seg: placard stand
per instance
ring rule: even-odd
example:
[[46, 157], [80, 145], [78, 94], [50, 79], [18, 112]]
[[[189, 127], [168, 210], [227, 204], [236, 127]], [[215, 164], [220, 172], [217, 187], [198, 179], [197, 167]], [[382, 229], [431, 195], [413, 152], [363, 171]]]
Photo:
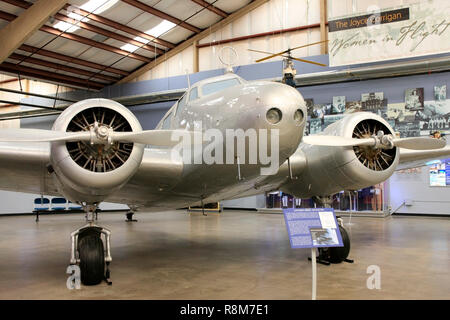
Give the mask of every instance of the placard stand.
[[[321, 259], [320, 250], [324, 248], [342, 247], [344, 246], [337, 219], [332, 208], [319, 208], [307, 209], [285, 208], [283, 212], [291, 246], [291, 248], [311, 248], [312, 276], [312, 300], [316, 300], [317, 296], [317, 262], [321, 263]], [[319, 260], [317, 257], [316, 249], [319, 249]]]
[[316, 300], [317, 284], [317, 273], [316, 254], [316, 248], [311, 248], [311, 252], [312, 270], [312, 300]]

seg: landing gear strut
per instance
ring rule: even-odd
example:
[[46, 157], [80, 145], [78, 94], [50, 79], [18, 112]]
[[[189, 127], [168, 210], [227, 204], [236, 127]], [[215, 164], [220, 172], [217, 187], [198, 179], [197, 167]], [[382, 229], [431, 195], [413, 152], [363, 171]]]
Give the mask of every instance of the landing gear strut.
[[[71, 238], [72, 246], [70, 264], [79, 264], [81, 276], [81, 282], [85, 285], [95, 285], [104, 280], [111, 286], [109, 265], [112, 260], [110, 250], [110, 240], [111, 232], [107, 229], [94, 224], [95, 212], [97, 208], [97, 205], [83, 205], [85, 210], [88, 223], [83, 227], [71, 233]], [[106, 246], [103, 245], [102, 235], [104, 236]]]
[[[341, 217], [337, 217], [339, 228], [343, 243], [343, 247], [318, 248], [319, 254], [317, 258], [317, 262], [323, 264], [328, 265], [331, 263], [338, 263], [345, 262], [352, 263], [355, 261], [348, 258], [350, 250], [350, 239], [346, 230], [343, 225], [343, 221]], [[331, 208], [332, 200], [332, 196], [326, 197], [313, 197], [314, 202], [324, 208]]]

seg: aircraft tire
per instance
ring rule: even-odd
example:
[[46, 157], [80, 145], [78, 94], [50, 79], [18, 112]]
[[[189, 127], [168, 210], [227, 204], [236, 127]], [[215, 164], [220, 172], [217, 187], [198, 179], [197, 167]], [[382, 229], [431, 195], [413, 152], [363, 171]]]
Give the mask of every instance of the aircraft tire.
[[330, 247], [329, 250], [329, 258], [331, 263], [339, 263], [343, 261], [348, 257], [350, 250], [350, 239], [347, 232], [346, 231], [343, 227], [339, 225], [339, 227], [342, 239], [344, 246], [342, 247]]
[[105, 278], [105, 262], [103, 242], [97, 230], [86, 230], [79, 241], [78, 247], [80, 260], [80, 265], [81, 281], [83, 285], [97, 285]]

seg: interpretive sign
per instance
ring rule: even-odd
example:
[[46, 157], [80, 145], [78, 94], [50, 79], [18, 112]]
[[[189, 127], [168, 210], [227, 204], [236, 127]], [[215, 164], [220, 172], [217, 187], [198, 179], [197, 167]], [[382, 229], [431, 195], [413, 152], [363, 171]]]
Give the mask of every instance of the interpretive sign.
[[323, 208], [301, 209], [288, 208], [283, 210], [284, 215], [291, 246], [293, 248], [310, 248], [333, 247], [342, 247], [343, 244], [336, 217], [332, 208]]
[[394, 59], [433, 54], [444, 53], [450, 51], [450, 0], [428, 0], [405, 6], [382, 10], [378, 9], [374, 10], [373, 5], [368, 9], [372, 11], [336, 18], [329, 19], [329, 52], [330, 66], [338, 66]]

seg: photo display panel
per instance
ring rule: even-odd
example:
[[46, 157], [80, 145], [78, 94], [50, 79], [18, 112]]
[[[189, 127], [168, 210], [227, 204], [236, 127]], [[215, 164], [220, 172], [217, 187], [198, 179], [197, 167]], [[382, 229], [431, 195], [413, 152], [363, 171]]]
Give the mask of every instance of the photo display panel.
[[335, 247], [342, 247], [343, 245], [342, 238], [339, 229], [337, 220], [334, 213], [334, 209], [330, 208], [322, 208], [300, 209], [288, 208], [283, 210], [286, 225], [292, 249], [293, 248], [312, 248]]

